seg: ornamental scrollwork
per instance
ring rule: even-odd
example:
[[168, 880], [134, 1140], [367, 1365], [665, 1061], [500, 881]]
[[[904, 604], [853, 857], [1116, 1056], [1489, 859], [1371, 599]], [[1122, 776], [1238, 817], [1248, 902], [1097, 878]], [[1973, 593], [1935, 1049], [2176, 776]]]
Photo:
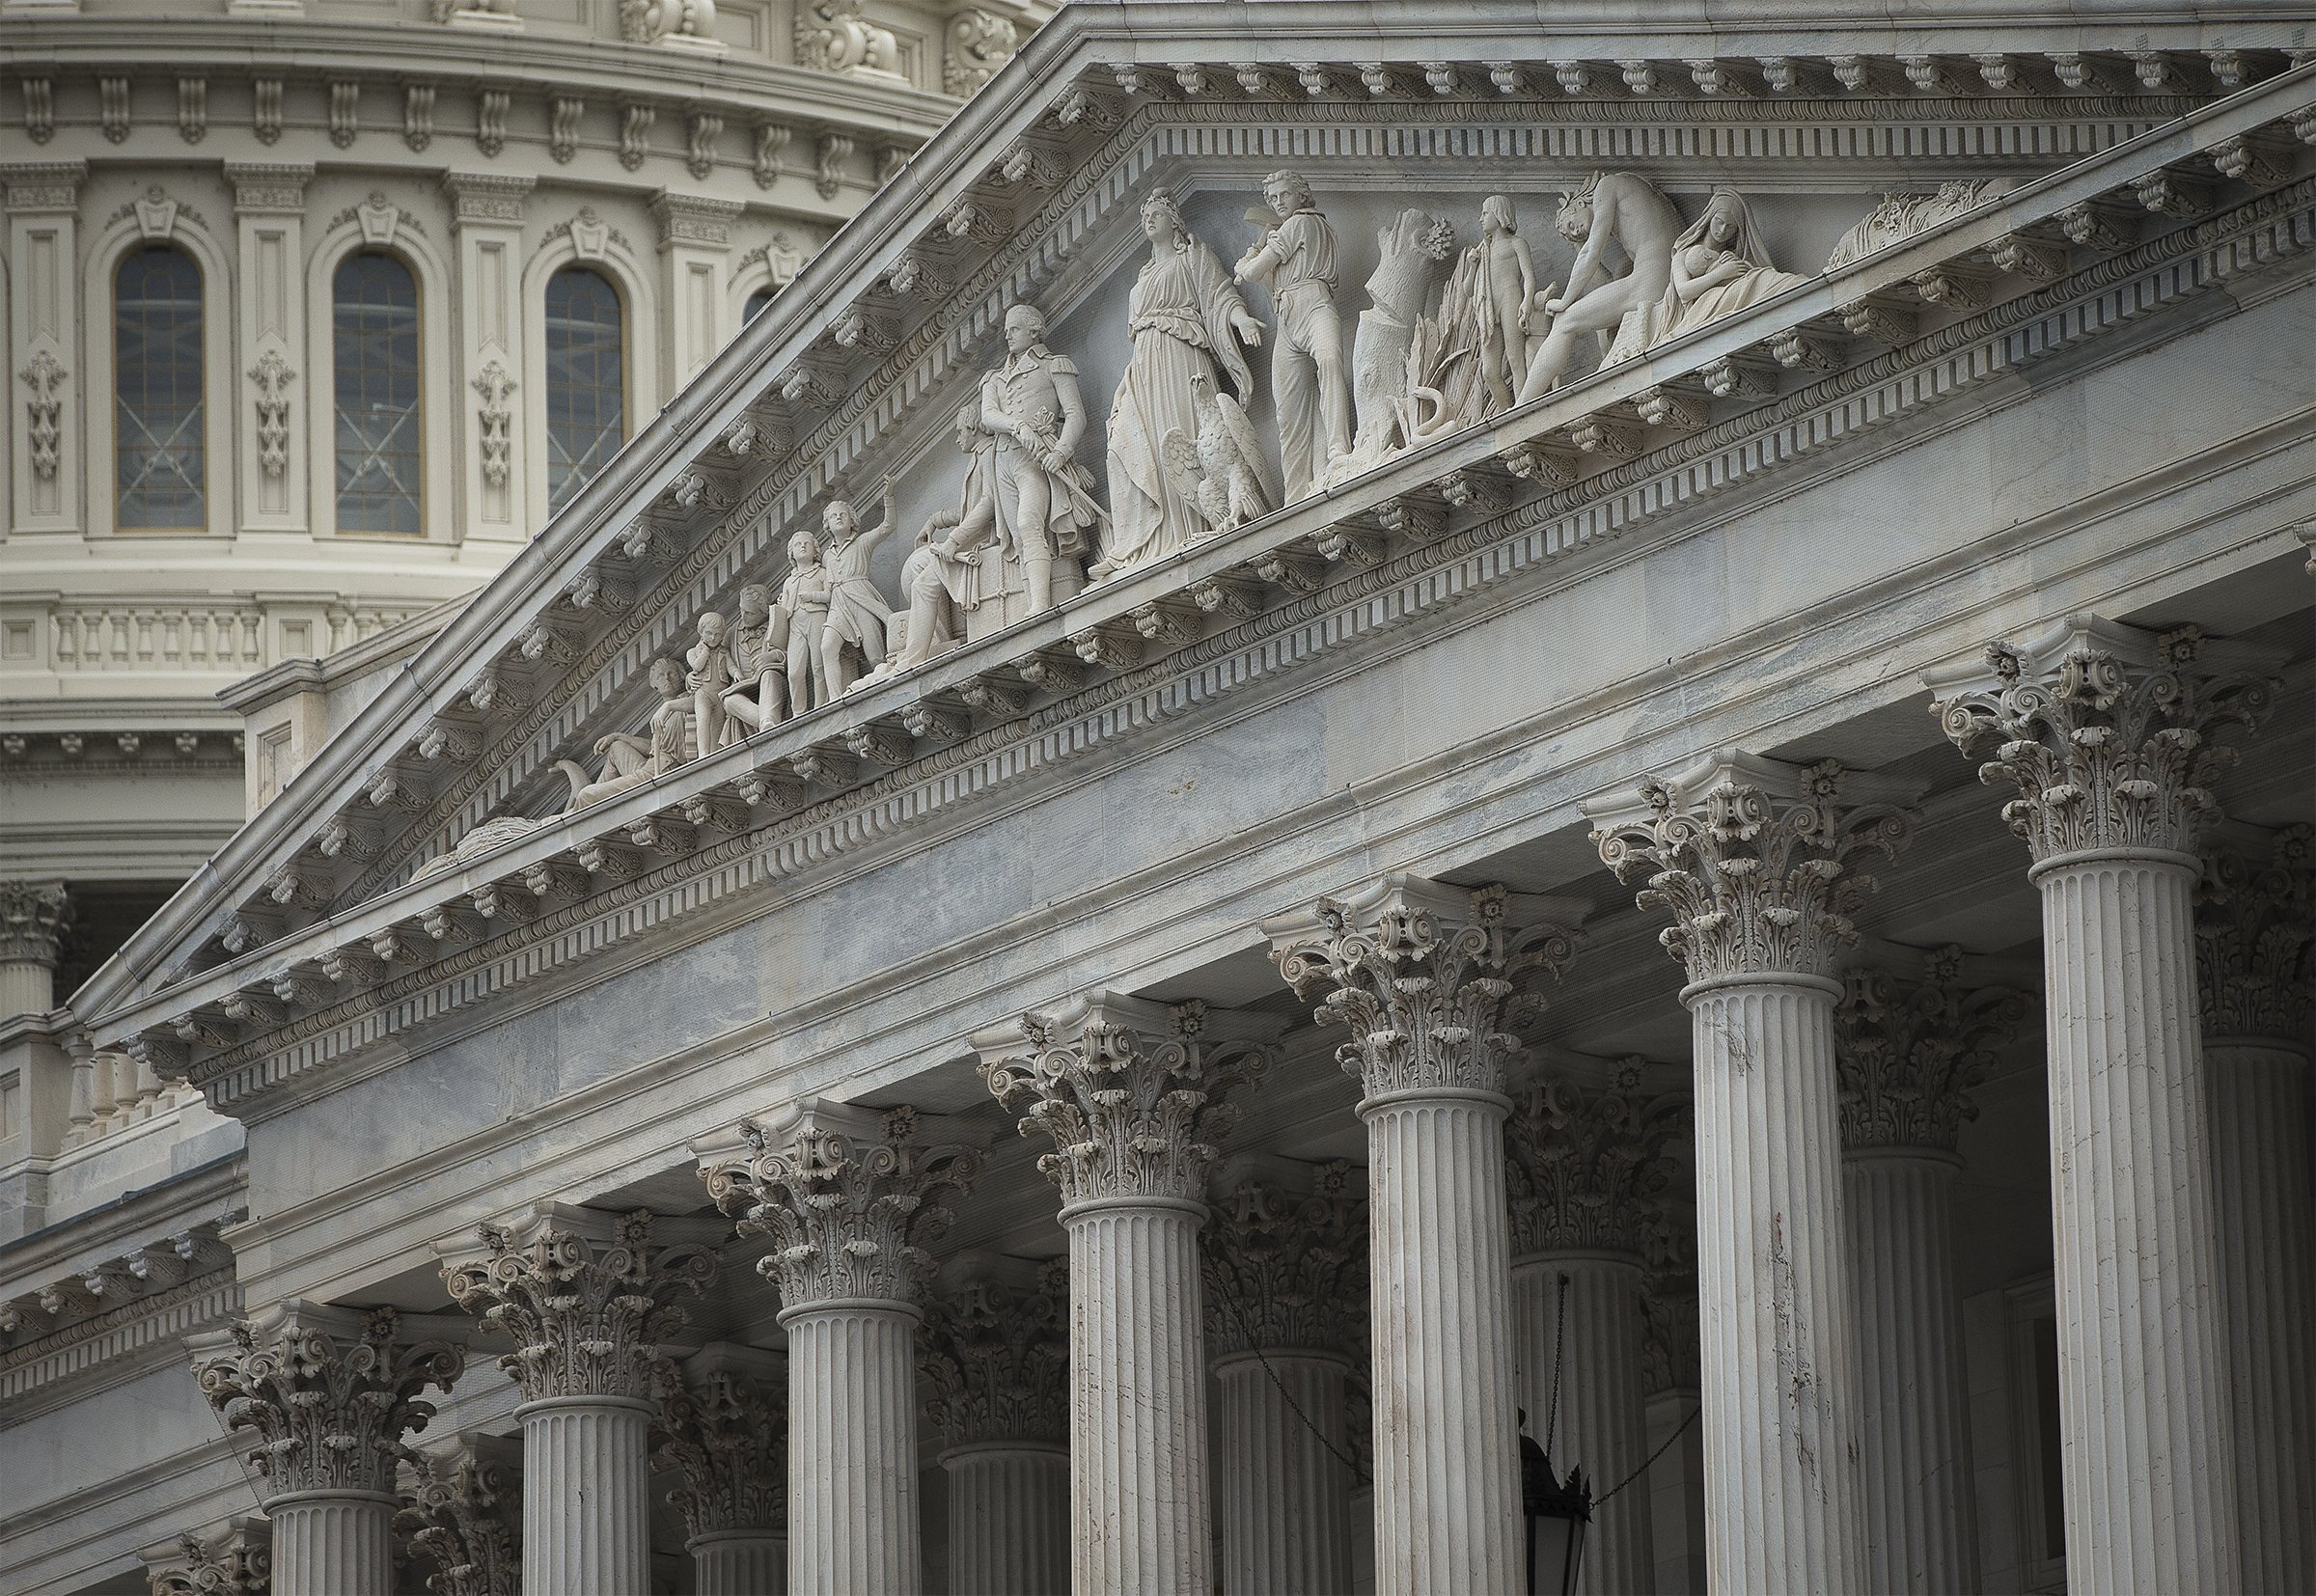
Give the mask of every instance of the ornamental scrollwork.
[[1648, 781], [1640, 789], [1643, 812], [1614, 818], [1591, 833], [1603, 860], [1622, 880], [1645, 876], [1637, 903], [1669, 912], [1675, 922], [1659, 934], [1662, 945], [1685, 965], [1693, 981], [1733, 977], [1793, 975], [1830, 978], [1838, 951], [1859, 939], [1852, 915], [1876, 882], [1850, 867], [1861, 854], [1893, 855], [1912, 834], [1912, 815], [1890, 802], [1847, 802], [1852, 775], [1830, 759], [1805, 768], [1736, 755], [1682, 779]]
[[968, 1280], [929, 1301], [918, 1355], [920, 1372], [932, 1393], [926, 1412], [951, 1446], [1002, 1442], [1064, 1444], [1068, 1437], [1067, 1259], [1053, 1259], [1040, 1267], [1032, 1285], [1016, 1285], [993, 1279]]
[[937, 1265], [925, 1246], [943, 1233], [953, 1216], [942, 1199], [968, 1194], [982, 1166], [982, 1154], [961, 1143], [923, 1142], [920, 1115], [908, 1107], [878, 1114], [814, 1104], [769, 1127], [746, 1120], [739, 1129], [749, 1154], [703, 1171], [711, 1197], [744, 1234], [768, 1236], [775, 1246], [757, 1267], [778, 1284], [785, 1307], [791, 1309], [829, 1300], [868, 1300], [915, 1305]]
[[1360, 1343], [1368, 1271], [1365, 1204], [1354, 1190], [1350, 1165], [1337, 1161], [1316, 1169], [1307, 1196], [1257, 1179], [1242, 1182], [1221, 1197], [1201, 1234], [1205, 1326], [1210, 1355], [1254, 1351], [1353, 1352]]
[[1916, 1147], [1953, 1151], [1963, 1123], [1978, 1114], [1971, 1094], [1983, 1080], [1999, 1047], [2014, 1039], [2031, 1011], [2026, 993], [1999, 986], [1972, 990], [1962, 980], [1963, 950], [1952, 947], [1929, 954], [1923, 978], [1910, 981], [1883, 969], [1863, 968], [1849, 972], [1834, 1016], [1842, 1140], [1846, 1147]]
[[1258, 1043], [1212, 1038], [1207, 1005], [1196, 1001], [1167, 1007], [1135, 1004], [1130, 1016], [1115, 1001], [1089, 1003], [1072, 1016], [1028, 1013], [1019, 1024], [1020, 1051], [981, 1059], [981, 1075], [999, 1103], [1017, 1116], [1024, 1137], [1044, 1130], [1057, 1149], [1038, 1158], [1038, 1168], [1060, 1190], [1064, 1205], [1106, 1199], [1199, 1201], [1218, 1141], [1236, 1117], [1229, 1094], [1259, 1077], [1271, 1062], [1271, 1051]]
[[2035, 645], [1992, 644], [1978, 680], [1956, 684], [1932, 706], [1947, 735], [1967, 756], [1992, 744], [1995, 757], [1978, 769], [1983, 783], [2015, 784], [2021, 796], [2003, 805], [2002, 817], [2041, 863], [2085, 851], [2122, 848], [2191, 854], [2220, 811], [2210, 784], [2235, 758], [2235, 750], [2215, 740], [2227, 728], [2252, 730], [2267, 716], [2277, 683], [2256, 671], [2213, 671], [2214, 645], [2193, 625], [2157, 636], [2090, 618], [2077, 618]]
[[2316, 829], [2298, 823], [2274, 833], [2265, 864], [2230, 848], [2208, 850], [2195, 921], [2200, 1004], [2204, 1034], [2214, 1038], [2276, 1038], [2305, 1047], [2316, 1013]]
[[519, 1384], [528, 1402], [579, 1394], [648, 1398], [655, 1389], [654, 1350], [686, 1321], [684, 1309], [668, 1300], [680, 1290], [703, 1296], [718, 1276], [715, 1253], [699, 1246], [652, 1247], [653, 1216], [646, 1209], [611, 1218], [608, 1241], [599, 1242], [549, 1218], [524, 1242], [498, 1225], [482, 1225], [477, 1232], [487, 1255], [445, 1263], [447, 1288], [458, 1306], [517, 1344], [499, 1365]]
[[197, 1370], [197, 1385], [229, 1431], [248, 1431], [255, 1440], [247, 1458], [271, 1484], [270, 1495], [327, 1490], [391, 1492], [405, 1434], [422, 1430], [435, 1410], [420, 1397], [429, 1385], [447, 1393], [464, 1364], [461, 1349], [443, 1339], [398, 1345], [398, 1316], [391, 1307], [370, 1312], [350, 1337], [321, 1324], [292, 1319], [276, 1326], [242, 1320], [232, 1327], [235, 1352], [205, 1362]]
[[445, 1454], [415, 1452], [411, 1455], [412, 1483], [401, 1492], [394, 1524], [415, 1550], [432, 1560], [436, 1570], [427, 1577], [427, 1588], [437, 1596], [520, 1596], [520, 1475], [510, 1467], [462, 1450]]
[[787, 1472], [786, 1391], [784, 1383], [756, 1381], [732, 1369], [716, 1369], [688, 1381], [670, 1361], [660, 1365], [661, 1409], [654, 1426], [654, 1462], [681, 1475], [669, 1496], [693, 1538], [727, 1532], [777, 1533], [785, 1529]]
[[149, 1552], [148, 1586], [151, 1596], [263, 1596], [271, 1588], [271, 1550], [269, 1530], [262, 1521], [238, 1521], [226, 1531], [206, 1541], [190, 1532], [179, 1536], [170, 1555], [158, 1556]]
[[1618, 1060], [1605, 1086], [1591, 1088], [1560, 1076], [1539, 1078], [1518, 1096], [1505, 1127], [1506, 1170], [1515, 1256], [1581, 1250], [1641, 1254], [1663, 1215], [1662, 1200], [1673, 1173], [1668, 1148], [1686, 1127], [1686, 1103], [1678, 1097], [1651, 1097], [1642, 1090], [1643, 1059]]

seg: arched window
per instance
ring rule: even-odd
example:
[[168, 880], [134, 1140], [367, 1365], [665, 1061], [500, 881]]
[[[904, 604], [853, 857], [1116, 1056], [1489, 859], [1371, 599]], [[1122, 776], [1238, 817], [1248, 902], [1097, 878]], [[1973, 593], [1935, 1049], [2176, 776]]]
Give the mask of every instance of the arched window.
[[610, 459], [624, 439], [623, 312], [617, 290], [599, 272], [576, 265], [556, 271], [547, 283], [545, 297], [545, 363], [549, 512], [558, 512]]
[[403, 262], [384, 254], [363, 253], [348, 257], [336, 270], [333, 285], [337, 528], [342, 532], [418, 534], [421, 530], [421, 444], [418, 297], [415, 280]]
[[777, 289], [767, 287], [758, 289], [750, 293], [745, 302], [743, 312], [743, 323], [751, 322], [773, 302]]
[[202, 530], [206, 525], [203, 377], [203, 314], [201, 274], [193, 261], [179, 249], [152, 245], [125, 255], [115, 277], [117, 523], [123, 530]]

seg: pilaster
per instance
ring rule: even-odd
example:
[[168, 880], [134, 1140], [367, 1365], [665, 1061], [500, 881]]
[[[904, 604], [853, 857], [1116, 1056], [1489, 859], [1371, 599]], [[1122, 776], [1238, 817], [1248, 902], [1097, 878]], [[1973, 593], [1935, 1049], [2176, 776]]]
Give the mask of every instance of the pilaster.
[[236, 520], [242, 532], [303, 532], [310, 528], [309, 461], [323, 461], [335, 481], [331, 438], [302, 436], [310, 411], [301, 384], [332, 381], [331, 374], [301, 371], [307, 349], [306, 259], [302, 239], [306, 186], [316, 171], [311, 163], [226, 163], [225, 175], [234, 193], [236, 227], [237, 344], [234, 348], [232, 386], [246, 413], [236, 416], [234, 432], [240, 456], [235, 474], [241, 496]]
[[[87, 524], [82, 485], [93, 477], [105, 480], [110, 474], [93, 472], [85, 458], [89, 373], [79, 371], [83, 289], [77, 234], [79, 188], [88, 174], [85, 160], [0, 164], [8, 219], [8, 312], [10, 479], [14, 495], [12, 533], [79, 534]], [[109, 294], [95, 302], [109, 307]]]
[[661, 389], [671, 395], [676, 393], [721, 350], [732, 331], [726, 289], [732, 223], [746, 211], [744, 204], [663, 189], [653, 197], [651, 208], [660, 230], [659, 251], [666, 275], [662, 298], [665, 318], [660, 341], [667, 364]]
[[1587, 803], [1602, 857], [1623, 879], [1646, 876], [1638, 901], [1673, 917], [1661, 939], [1691, 977], [1681, 996], [1693, 1015], [1697, 1226], [1709, 1585], [1717, 1589], [1841, 1592], [1864, 1588], [1863, 1540], [1857, 1474], [1859, 1425], [1839, 1167], [1832, 1016], [1834, 956], [1858, 935], [1849, 915], [1873, 883], [1850, 867], [1860, 853], [1895, 851], [1911, 828], [1894, 803], [1912, 790], [1826, 762], [1806, 768], [1726, 750], [1675, 778], [1643, 783], [1638, 799]]
[[786, 1589], [787, 1455], [786, 1379], [779, 1358], [757, 1350], [717, 1342], [688, 1360], [680, 1371], [673, 1362], [663, 1363], [661, 1413], [655, 1426], [655, 1464], [681, 1476], [669, 1497], [686, 1526], [686, 1547], [695, 1556], [695, 1589], [703, 1596], [778, 1596]]
[[1377, 1590], [1403, 1593], [1511, 1589], [1523, 1577], [1515, 1381], [1509, 1298], [1510, 1252], [1503, 1152], [1509, 1027], [1535, 1003], [1522, 988], [1532, 977], [1561, 970], [1574, 954], [1583, 903], [1516, 897], [1498, 886], [1465, 891], [1408, 875], [1392, 875], [1343, 898], [1322, 899], [1312, 912], [1265, 923], [1282, 975], [1322, 1021], [1351, 1033], [1337, 1058], [1363, 1083], [1368, 1159]]
[[522, 408], [517, 389], [525, 370], [522, 341], [521, 271], [525, 200], [536, 179], [526, 176], [452, 172], [442, 181], [452, 206], [457, 278], [456, 370], [453, 386], [459, 424], [452, 430], [465, 476], [459, 493], [462, 536], [480, 540], [521, 542], [529, 538], [534, 511], [525, 502], [526, 467], [518, 455]]
[[2220, 810], [2209, 784], [2233, 755], [2213, 739], [2226, 728], [2256, 726], [2273, 697], [2264, 655], [2206, 641], [2192, 628], [2161, 636], [2078, 615], [2026, 645], [1993, 644], [1982, 661], [1933, 674], [1934, 712], [1962, 752], [1992, 748], [1980, 779], [2018, 787], [2002, 817], [2028, 845], [2043, 907], [2061, 1421], [2070, 1583], [2111, 1593], [2241, 1587], [2235, 1461], [2228, 1436], [2224, 1339], [2215, 1253], [2210, 1129], [2192, 929], [2197, 844]]

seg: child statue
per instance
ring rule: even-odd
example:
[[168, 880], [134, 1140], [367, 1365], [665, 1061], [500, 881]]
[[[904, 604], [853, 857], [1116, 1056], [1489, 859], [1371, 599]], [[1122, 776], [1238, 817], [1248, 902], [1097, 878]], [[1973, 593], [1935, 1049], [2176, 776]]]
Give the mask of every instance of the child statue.
[[790, 566], [779, 598], [779, 608], [786, 622], [786, 673], [790, 714], [801, 715], [829, 702], [832, 695], [829, 679], [822, 673], [820, 645], [833, 595], [815, 533], [802, 528], [792, 536], [788, 547]]
[[[832, 698], [849, 690], [860, 675], [885, 661], [890, 650], [889, 630], [894, 613], [868, 572], [873, 551], [894, 526], [892, 484], [888, 480], [884, 487], [882, 519], [873, 529], [864, 527], [854, 507], [846, 500], [833, 500], [823, 511], [823, 531], [828, 540], [824, 557], [827, 568], [828, 609], [820, 633], [820, 666], [823, 690]], [[847, 649], [856, 650], [862, 663], [857, 671]]]
[[696, 644], [686, 652], [686, 684], [694, 696], [693, 721], [697, 747], [703, 754], [724, 746], [725, 697], [735, 680], [725, 617], [709, 610], [699, 617]]

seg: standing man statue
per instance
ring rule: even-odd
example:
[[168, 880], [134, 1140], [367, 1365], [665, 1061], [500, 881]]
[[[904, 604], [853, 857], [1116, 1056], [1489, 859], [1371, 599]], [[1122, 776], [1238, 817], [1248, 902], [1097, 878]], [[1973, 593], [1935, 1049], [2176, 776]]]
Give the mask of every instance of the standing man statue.
[[1053, 606], [1055, 564], [1083, 558], [1107, 526], [1107, 515], [1091, 495], [1094, 479], [1073, 456], [1088, 424], [1074, 362], [1046, 348], [1044, 316], [1034, 306], [1012, 306], [1004, 319], [1008, 357], [999, 370], [984, 376], [981, 386], [982, 424], [997, 440], [994, 504], [1002, 540], [1012, 545], [1024, 566], [1029, 614], [1038, 613]]
[[1256, 244], [1236, 263], [1235, 281], [1267, 283], [1272, 292], [1278, 326], [1271, 361], [1274, 399], [1278, 410], [1286, 501], [1299, 500], [1324, 480], [1330, 458], [1352, 452], [1351, 396], [1340, 324], [1336, 305], [1336, 239], [1330, 225], [1316, 207], [1309, 185], [1299, 174], [1282, 170], [1265, 179], [1264, 192], [1273, 219]]

